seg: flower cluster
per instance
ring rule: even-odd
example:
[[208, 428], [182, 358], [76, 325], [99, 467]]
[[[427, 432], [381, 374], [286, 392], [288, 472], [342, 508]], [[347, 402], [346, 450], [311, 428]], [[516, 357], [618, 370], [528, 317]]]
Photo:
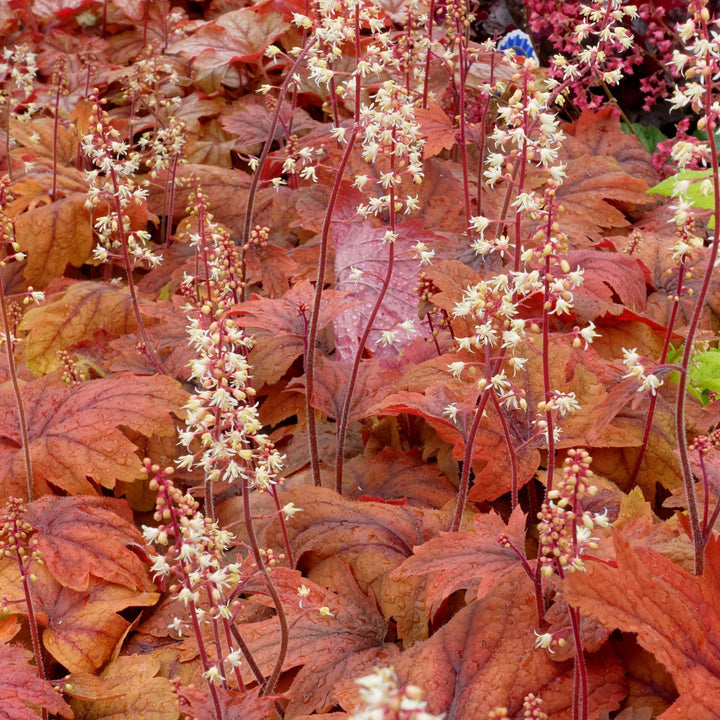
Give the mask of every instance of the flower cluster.
[[203, 275], [196, 278], [187, 277], [182, 286], [189, 301], [186, 309], [190, 315], [188, 334], [195, 353], [191, 366], [191, 380], [197, 384], [198, 390], [187, 403], [186, 430], [180, 433], [180, 442], [189, 450], [180, 460], [179, 467], [200, 468], [208, 481], [222, 480], [229, 483], [242, 478], [252, 487], [267, 489], [276, 482], [282, 466], [282, 458], [269, 438], [263, 433], [251, 380], [248, 356], [253, 342], [228, 312], [240, 299], [242, 284], [238, 249], [225, 229], [216, 223], [207, 209], [207, 197], [197, 188], [190, 196], [191, 214], [196, 221], [196, 232], [191, 233], [190, 242], [197, 248]]
[[147, 189], [135, 179], [140, 166], [140, 158], [137, 152], [131, 150], [128, 143], [121, 140], [119, 131], [110, 124], [107, 113], [102, 109], [98, 95], [93, 95], [91, 99], [91, 110], [87, 132], [82, 139], [82, 150], [96, 168], [86, 173], [89, 186], [86, 207], [100, 211], [93, 223], [99, 242], [93, 253], [95, 260], [102, 263], [116, 259], [123, 261], [129, 273], [138, 265], [147, 264], [155, 268], [160, 262], [160, 257], [153, 253], [150, 244], [150, 235], [145, 229], [133, 228], [131, 216], [133, 206], [140, 206], [146, 201]]
[[[531, 693], [526, 696], [523, 703], [523, 718], [530, 720], [548, 720], [547, 714], [543, 712], [541, 708], [543, 700]], [[504, 707], [497, 707], [488, 714], [488, 720], [505, 720], [510, 717], [508, 709]]]
[[638, 354], [635, 348], [629, 349], [623, 348], [623, 363], [626, 367], [628, 371], [623, 377], [636, 379], [638, 383], [637, 392], [642, 392], [649, 391], [651, 395], [655, 395], [658, 387], [662, 386], [663, 382], [656, 374], [646, 372], [645, 359]]
[[636, 66], [643, 62], [642, 54], [638, 49], [626, 55], [627, 51], [633, 47], [634, 37], [628, 25], [637, 15], [637, 7], [618, 0], [593, 0], [588, 3], [564, 2], [560, 0], [528, 0], [527, 7], [532, 32], [539, 37], [547, 37], [557, 52], [551, 60], [551, 71], [554, 77], [563, 81], [565, 86], [572, 94], [572, 103], [581, 108], [596, 107], [605, 99], [604, 95], [593, 96], [587, 91], [592, 87], [618, 85], [624, 74], [631, 74]]
[[562, 476], [555, 489], [551, 490], [538, 516], [538, 530], [540, 546], [540, 562], [541, 572], [549, 578], [556, 570], [562, 578], [565, 573], [584, 569], [582, 556], [587, 549], [596, 549], [597, 545], [591, 535], [593, 527], [608, 527], [607, 515], [592, 513], [581, 509], [581, 500], [587, 496], [593, 496], [598, 490], [591, 484], [593, 473], [590, 468], [591, 458], [586, 450], [570, 449], [564, 464]]
[[[31, 51], [27, 44], [4, 48], [0, 56], [0, 82], [10, 86], [1, 97], [4, 100], [8, 99], [9, 107], [9, 112], [14, 111], [18, 103], [24, 103], [31, 94], [38, 69], [35, 53]], [[26, 109], [30, 110], [34, 109], [31, 105], [25, 104]]]
[[27, 574], [29, 566], [33, 563], [42, 564], [42, 560], [37, 547], [37, 542], [33, 535], [34, 529], [24, 518], [26, 511], [23, 501], [10, 496], [0, 511], [0, 557], [13, 557], [20, 564], [23, 575]]
[[221, 654], [221, 643], [216, 643], [217, 658], [210, 659], [202, 641], [204, 624], [210, 626], [217, 639], [221, 633], [227, 646], [232, 648], [230, 625], [233, 619], [235, 608], [233, 591], [243, 579], [253, 572], [239, 563], [227, 562], [225, 556], [234, 539], [231, 533], [222, 529], [199, 511], [199, 504], [188, 494], [183, 494], [172, 482], [173, 467], [162, 469], [146, 458], [143, 469], [150, 476], [149, 489], [156, 493], [155, 527], [143, 526], [143, 535], [148, 543], [154, 543], [162, 549], [162, 553], [155, 556], [151, 568], [156, 582], [168, 587], [178, 602], [187, 609], [189, 617], [176, 617], [170, 627], [181, 635], [192, 629], [198, 639], [205, 678], [210, 682], [224, 680], [225, 662], [233, 669], [241, 665], [241, 653], [237, 649]]
[[[419, 208], [417, 195], [407, 195], [403, 200], [397, 192], [404, 175], [408, 176], [414, 184], [420, 184], [423, 178], [422, 153], [424, 142], [420, 136], [420, 129], [415, 117], [415, 103], [411, 94], [407, 89], [393, 81], [387, 81], [380, 86], [374, 96], [371, 104], [361, 106], [360, 117], [362, 128], [362, 157], [366, 162], [379, 165], [379, 178], [375, 181], [381, 194], [370, 198], [369, 202], [358, 207], [360, 215], [379, 215], [385, 212], [397, 213], [403, 210], [407, 214]], [[362, 190], [369, 178], [361, 175], [355, 178], [355, 185]], [[426, 248], [420, 248], [417, 252], [428, 262], [432, 255], [425, 255]], [[389, 230], [384, 240], [391, 242], [396, 238]]]
[[434, 715], [426, 711], [427, 702], [422, 699], [423, 695], [422, 691], [419, 687], [412, 685], [401, 686], [397, 676], [392, 668], [378, 668], [370, 675], [360, 678], [355, 681], [360, 687], [360, 694], [363, 704], [351, 714], [351, 720], [441, 720], [445, 715]]

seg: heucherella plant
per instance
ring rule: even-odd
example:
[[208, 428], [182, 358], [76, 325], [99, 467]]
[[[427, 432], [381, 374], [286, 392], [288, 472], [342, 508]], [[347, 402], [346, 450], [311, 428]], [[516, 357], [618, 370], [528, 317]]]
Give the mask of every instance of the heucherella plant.
[[124, 265], [134, 315], [140, 338], [138, 347], [158, 372], [166, 373], [154, 344], [147, 334], [133, 272], [143, 266], [157, 267], [161, 258], [152, 250], [150, 234], [147, 230], [132, 226], [131, 209], [143, 203], [148, 192], [136, 178], [140, 163], [139, 154], [125, 141], [121, 139], [119, 131], [111, 126], [107, 113], [102, 109], [99, 97], [95, 93], [91, 98], [91, 112], [87, 132], [82, 139], [83, 152], [93, 165], [93, 169], [85, 172], [89, 188], [86, 206], [97, 213], [93, 225], [99, 241], [93, 251], [94, 259], [99, 263], [104, 263], [109, 272], [110, 262], [118, 260]]
[[[681, 171], [693, 162], [709, 166], [711, 172], [703, 182], [702, 194], [713, 198], [712, 215], [716, 218], [720, 216], [720, 177], [718, 173], [719, 155], [716, 135], [720, 113], [718, 102], [718, 78], [720, 74], [720, 40], [706, 0], [694, 0], [688, 5], [689, 18], [675, 29], [684, 46], [684, 51], [674, 50], [672, 62], [685, 81], [673, 91], [672, 108], [690, 108], [699, 115], [698, 128], [707, 132], [707, 142], [677, 142], [670, 154]], [[716, 222], [712, 227], [710, 248], [700, 288], [694, 297], [695, 306], [688, 328], [683, 351], [675, 412], [675, 428], [695, 554], [695, 570], [698, 575], [703, 573], [705, 548], [707, 540], [701, 524], [689, 458], [685, 421], [690, 362], [695, 351], [694, 344], [720, 250], [720, 225]], [[692, 214], [692, 206], [682, 194], [689, 186], [680, 184], [674, 218], [679, 228], [685, 227]], [[682, 256], [686, 255], [685, 247], [678, 247], [677, 252]], [[688, 236], [678, 237], [678, 244]]]
[[190, 237], [190, 242], [197, 250], [201, 271], [197, 277], [186, 277], [183, 286], [188, 303], [190, 341], [197, 354], [191, 365], [191, 380], [197, 384], [198, 390], [187, 403], [186, 429], [180, 435], [180, 442], [190, 451], [180, 459], [179, 467], [188, 469], [201, 468], [205, 479], [206, 506], [212, 515], [214, 482], [230, 483], [240, 481], [246, 489], [256, 488], [270, 492], [278, 479], [282, 464], [282, 457], [264, 432], [258, 414], [247, 355], [253, 344], [252, 340], [233, 319], [233, 307], [240, 298], [242, 286], [239, 270], [239, 252], [226, 230], [216, 223], [207, 208], [207, 198], [199, 187], [191, 195], [191, 215], [196, 221], [196, 230]]

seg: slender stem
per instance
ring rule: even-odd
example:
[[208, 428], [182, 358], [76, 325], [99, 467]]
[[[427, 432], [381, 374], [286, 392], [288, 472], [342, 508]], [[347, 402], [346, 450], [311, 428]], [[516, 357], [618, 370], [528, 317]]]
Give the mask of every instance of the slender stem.
[[[335, 489], [338, 494], [342, 494], [342, 487], [344, 452], [345, 443], [349, 424], [349, 415], [360, 365], [364, 349], [378, 313], [384, 301], [391, 280], [394, 267], [395, 253], [394, 243], [390, 242], [389, 246], [387, 270], [375, 303], [369, 316], [357, 350], [348, 383], [348, 387], [339, 422], [336, 449], [336, 460]], [[394, 195], [391, 191], [390, 207], [392, 212], [394, 202]]]
[[518, 503], [518, 495], [519, 475], [517, 459], [517, 449], [513, 446], [504, 412], [498, 400], [495, 390], [493, 389], [490, 394], [495, 408], [500, 421], [511, 464], [511, 506], [514, 510]]
[[272, 485], [270, 490], [278, 515], [278, 521], [280, 526], [289, 567], [294, 568], [294, 559], [287, 531], [287, 525], [284, 514], [280, 505], [278, 493], [276, 485]]
[[252, 225], [254, 204], [262, 171], [271, 147], [280, 115], [283, 99], [295, 74], [304, 60], [307, 54], [317, 41], [317, 36], [309, 41], [299, 54], [289, 71], [280, 89], [279, 96], [271, 120], [266, 141], [263, 146], [257, 167], [252, 177], [249, 190], [240, 254], [242, 295], [241, 300], [245, 301], [245, 285], [246, 275], [245, 248], [249, 241]]
[[544, 397], [547, 407], [545, 412], [546, 436], [548, 447], [547, 472], [546, 495], [552, 490], [553, 485], [555, 462], [555, 447], [554, 414], [550, 407], [551, 381], [550, 377], [549, 328], [549, 318], [550, 288], [549, 283], [550, 259], [546, 257], [544, 279], [544, 302], [542, 314], [542, 331], [543, 341], [542, 350]]
[[111, 172], [115, 195], [115, 210], [119, 221], [118, 228], [120, 235], [122, 255], [128, 281], [128, 287], [134, 314], [140, 337], [142, 341], [142, 351], [158, 373], [165, 375], [169, 374], [162, 362], [147, 332], [140, 310], [139, 301], [133, 275], [132, 263], [129, 252], [126, 234], [123, 225], [123, 216], [115, 171]]
[[18, 412], [19, 427], [20, 431], [26, 474], [26, 485], [28, 502], [32, 502], [35, 498], [32, 465], [30, 450], [30, 443], [26, 417], [14, 355], [14, 334], [10, 324], [4, 287], [4, 281], [0, 275], [0, 312], [2, 319], [9, 373], [12, 384]]
[[577, 609], [572, 607], [568, 607], [569, 612], [575, 648], [575, 664], [576, 678], [573, 696], [573, 704], [576, 705], [576, 712], [575, 716], [576, 720], [587, 720], [588, 714], [588, 680], [587, 671], [582, 644], [580, 624], [580, 617]]
[[465, 88], [467, 67], [467, 63], [465, 51], [465, 35], [458, 35], [458, 61], [460, 77], [458, 105], [459, 103], [459, 141], [462, 169], [463, 192], [464, 198], [465, 220], [465, 227], [469, 228], [471, 215], [469, 181], [469, 171], [467, 154], [466, 133], [465, 100]]
[[322, 226], [320, 241], [318, 273], [312, 310], [307, 333], [307, 349], [305, 355], [305, 404], [308, 427], [309, 450], [313, 482], [315, 486], [321, 486], [319, 458], [315, 412], [312, 403], [314, 390], [315, 372], [315, 349], [319, 327], [320, 308], [326, 268], [329, 242], [329, 232], [334, 209], [340, 190], [345, 169], [349, 161], [359, 130], [356, 125], [352, 131], [336, 174]]
[[[675, 426], [683, 483], [686, 492], [691, 533], [695, 554], [695, 575], [702, 575], [704, 568], [704, 551], [703, 534], [701, 529], [692, 472], [690, 467], [685, 422], [685, 415], [689, 374], [688, 370], [692, 356], [694, 340], [704, 308], [705, 301], [714, 272], [720, 243], [720, 178], [718, 174], [718, 152], [713, 129], [715, 123], [710, 123], [708, 135], [708, 144], [711, 154], [710, 168], [714, 168], [713, 179], [713, 197], [714, 215], [717, 221], [714, 226], [712, 242], [702, 285], [696, 297], [696, 304], [687, 331], [681, 365], [683, 370], [680, 374], [678, 385], [675, 418]], [[712, 92], [708, 89], [705, 99], [705, 109], [706, 117], [710, 118], [715, 116], [712, 110]]]
[[248, 478], [243, 478], [243, 504], [245, 524], [248, 539], [258, 571], [262, 573], [270, 596], [275, 606], [280, 627], [280, 644], [274, 668], [264, 686], [261, 694], [265, 696], [273, 694], [288, 652], [289, 631], [287, 617], [281, 600], [268, 571], [259, 547], [252, 522], [250, 495], [250, 488]]
[[[679, 309], [680, 297], [682, 290], [682, 284], [685, 272], [685, 256], [682, 256], [679, 268], [677, 289], [667, 329], [659, 363], [664, 364], [666, 363], [671, 343], [672, 336]], [[628, 486], [633, 487], [635, 486], [648, 445], [651, 432], [654, 415], [658, 399], [657, 393], [651, 395], [644, 431], [643, 437], [639, 451]]]
[[472, 461], [472, 454], [474, 443], [490, 392], [490, 387], [486, 387], [479, 397], [472, 423], [465, 442], [463, 464], [459, 488], [458, 489], [458, 499], [455, 514], [452, 522], [448, 530], [455, 533], [459, 530], [469, 491], [470, 476]]
[[[319, 266], [312, 311], [307, 336], [307, 347], [305, 355], [305, 369], [306, 383], [305, 404], [308, 429], [308, 437], [312, 476], [315, 487], [321, 485], [318, 445], [315, 413], [312, 403], [314, 390], [315, 348], [319, 323], [320, 308], [327, 260], [330, 227], [334, 210], [339, 194], [345, 170], [351, 156], [360, 128], [360, 99], [362, 88], [362, 75], [358, 72], [355, 77], [354, 120], [352, 130], [335, 177], [321, 231]], [[354, 47], [356, 68], [360, 62], [361, 54], [360, 38], [361, 34], [360, 21], [360, 8], [357, 4], [354, 13], [355, 36]], [[339, 123], [339, 112], [336, 107], [334, 79], [331, 85], [331, 94], [335, 124]]]

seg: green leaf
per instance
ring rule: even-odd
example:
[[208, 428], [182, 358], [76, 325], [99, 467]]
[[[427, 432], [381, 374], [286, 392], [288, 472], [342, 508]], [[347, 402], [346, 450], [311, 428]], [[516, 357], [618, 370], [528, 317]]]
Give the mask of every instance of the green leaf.
[[[678, 181], [690, 181], [689, 189], [681, 195], [694, 207], [705, 210], [714, 209], [714, 197], [711, 184], [709, 193], [703, 185], [703, 181], [713, 175], [713, 168], [704, 170], [684, 170], [666, 179], [647, 191], [650, 194], [658, 194], [669, 197], [677, 196], [675, 189]], [[713, 230], [715, 223], [714, 213], [708, 222], [708, 227]]]
[[720, 393], [720, 350], [714, 349], [695, 355], [690, 370], [690, 376], [691, 382], [696, 388], [702, 392], [711, 391]]
[[654, 126], [646, 127], [638, 123], [633, 123], [629, 125], [625, 123], [620, 124], [624, 133], [634, 135], [643, 145], [650, 155], [655, 152], [659, 143], [666, 141], [668, 138], [660, 129]]

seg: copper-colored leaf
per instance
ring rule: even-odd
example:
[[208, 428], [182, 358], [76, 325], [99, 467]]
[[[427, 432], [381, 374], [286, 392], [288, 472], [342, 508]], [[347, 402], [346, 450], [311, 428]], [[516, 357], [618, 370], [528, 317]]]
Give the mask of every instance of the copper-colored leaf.
[[[449, 518], [443, 512], [379, 502], [361, 502], [347, 500], [324, 488], [306, 487], [292, 490], [283, 495], [283, 502], [290, 500], [304, 510], [288, 522], [287, 532], [297, 562], [301, 562], [313, 579], [323, 576], [326, 570], [322, 564], [341, 557], [351, 567], [354, 575], [363, 590], [371, 589], [376, 596], [386, 618], [392, 617], [397, 621], [399, 635], [404, 638], [426, 636], [429, 611], [423, 600], [424, 591], [413, 579], [409, 584], [401, 578], [389, 578], [388, 574], [411, 555], [413, 546], [421, 544], [447, 524]], [[394, 585], [405, 583], [408, 593], [421, 593], [411, 604]], [[277, 526], [273, 526], [267, 536], [276, 546], [281, 542]]]
[[[270, 129], [272, 112], [268, 110], [264, 102], [256, 96], [250, 95], [244, 95], [240, 99], [224, 110], [221, 120], [222, 125], [225, 130], [238, 136], [235, 142], [235, 149], [242, 152], [253, 152], [263, 143], [267, 141]], [[307, 112], [298, 107], [292, 108], [288, 105], [283, 105], [280, 114], [280, 121], [276, 125], [273, 139], [277, 141], [285, 137], [287, 127], [292, 126], [294, 133], [300, 134], [319, 125], [319, 123], [311, 118]]]
[[[273, 716], [274, 697], [270, 696], [260, 696], [260, 688], [244, 691], [216, 687], [224, 714], [223, 720], [265, 720]], [[212, 699], [208, 690], [204, 688], [183, 688], [178, 692], [182, 709], [186, 716], [200, 720], [216, 720], [216, 714]]]
[[438, 104], [431, 103], [426, 109], [418, 108], [415, 112], [415, 119], [420, 125], [425, 142], [423, 149], [423, 158], [427, 159], [453, 147], [457, 142], [458, 131], [453, 126], [451, 120]]
[[[452, 382], [434, 384], [424, 389], [424, 393], [403, 391], [392, 393], [372, 409], [373, 414], [386, 415], [396, 415], [405, 413], [422, 417], [438, 434], [440, 438], [451, 445], [455, 459], [462, 459], [465, 451], [464, 437], [459, 427], [449, 419], [445, 408], [454, 403], [459, 409], [459, 415], [470, 412], [473, 406], [466, 399], [459, 396], [450, 387]], [[512, 469], [506, 441], [495, 411], [491, 406], [487, 411], [488, 418], [481, 425], [474, 442], [472, 452], [473, 469], [476, 476], [469, 498], [473, 501], [493, 500], [508, 492], [511, 486]], [[539, 466], [540, 458], [537, 448], [525, 445], [521, 448], [514, 450], [518, 466], [518, 487], [522, 487], [533, 477]]]
[[408, 503], [423, 507], [441, 508], [456, 497], [457, 493], [456, 489], [436, 467], [422, 462], [420, 452], [414, 451], [406, 453], [387, 447], [372, 459], [362, 456], [354, 458], [344, 465], [344, 474], [345, 496], [352, 500], [364, 495], [390, 500], [406, 499]]
[[32, 209], [20, 215], [15, 222], [15, 238], [27, 258], [24, 274], [28, 283], [36, 287], [43, 287], [54, 278], [62, 276], [68, 263], [78, 268], [90, 258], [93, 242], [93, 231], [88, 211], [85, 207], [86, 194], [74, 193], [66, 198], [59, 198], [50, 204]]
[[20, 647], [0, 644], [0, 720], [37, 720], [38, 714], [33, 708], [43, 708], [50, 712], [59, 714], [66, 718], [72, 718], [73, 714], [71, 709], [49, 682], [38, 677], [38, 669], [29, 663], [32, 653]]
[[28, 333], [25, 342], [25, 362], [36, 375], [45, 374], [61, 365], [57, 353], [83, 341], [92, 339], [95, 332], [100, 329], [119, 335], [131, 333], [137, 329], [131, 298], [126, 290], [119, 289], [111, 285], [95, 281], [74, 283], [57, 299], [30, 310], [25, 314], [19, 329]]
[[[337, 558], [329, 564], [328, 572], [335, 592], [328, 591], [309, 580], [302, 578], [299, 573], [279, 568], [273, 571], [274, 582], [297, 597], [296, 589], [303, 583], [309, 590], [309, 594], [303, 603], [307, 610], [300, 607], [297, 601], [286, 606], [291, 627], [288, 652], [284, 668], [302, 666], [288, 692], [291, 702], [287, 709], [288, 717], [315, 710], [326, 711], [336, 704], [335, 687], [351, 683], [354, 678], [397, 655], [396, 645], [384, 643], [387, 626], [374, 601], [362, 592], [347, 565]], [[277, 656], [279, 639], [276, 619], [242, 626], [241, 631], [262, 670], [269, 673]], [[321, 606], [327, 606], [334, 616], [324, 617], [316, 609]]]
[[[237, 323], [247, 327], [264, 331], [256, 335], [256, 344], [250, 357], [257, 385], [273, 384], [279, 380], [298, 357], [304, 353], [304, 342], [314, 297], [314, 290], [308, 281], [299, 282], [280, 299], [272, 299], [255, 296], [235, 308], [239, 314]], [[330, 290], [323, 293], [318, 326], [320, 330], [354, 303], [343, 299], [346, 294]]]
[[612, 105], [609, 104], [597, 111], [584, 111], [576, 122], [563, 125], [567, 136], [563, 145], [563, 153], [570, 158], [582, 158], [602, 156], [614, 157], [621, 169], [630, 176], [643, 179], [651, 186], [658, 181], [658, 174], [652, 163], [651, 156], [635, 136], [622, 131], [619, 117]]
[[[531, 692], [543, 699], [543, 710], [554, 720], [569, 720], [572, 716], [573, 663], [555, 663], [547, 651], [534, 649], [537, 622], [532, 584], [525, 574], [513, 573], [502, 578], [485, 597], [465, 607], [429, 639], [404, 652], [394, 664], [401, 680], [417, 685], [425, 691], [429, 713], [446, 713], [447, 720], [475, 720], [486, 717], [496, 707], [507, 707], [510, 719], [523, 718], [522, 704], [526, 695]], [[601, 709], [616, 709], [624, 693], [621, 665], [609, 652], [589, 661], [589, 717], [596, 717]]]
[[[22, 393], [27, 422], [30, 451], [36, 494], [46, 494], [51, 486], [62, 488], [67, 494], [95, 494], [95, 489], [87, 477], [111, 489], [117, 480], [131, 482], [140, 477], [142, 465], [136, 454], [136, 446], [120, 431], [119, 426], [126, 426], [144, 435], [170, 436], [174, 434], [174, 423], [170, 413], [180, 414], [187, 395], [175, 381], [165, 376], [137, 376], [125, 373], [85, 382], [75, 387], [66, 386], [57, 371], [23, 386]], [[26, 476], [15, 396], [11, 387], [0, 388], [0, 480], [3, 496], [26, 496]]]
[[[174, 687], [170, 680], [158, 676], [161, 666], [159, 660], [150, 655], [141, 656], [133, 655], [119, 657], [108, 664], [99, 677], [77, 673], [69, 676], [66, 681], [73, 686], [73, 695], [82, 699], [74, 703], [75, 720], [150, 720], [176, 720], [180, 715]], [[82, 696], [77, 695], [79, 687], [84, 687], [86, 691]], [[92, 688], [88, 681], [95, 680]]]
[[[127, 631], [131, 623], [118, 613], [128, 608], [148, 606], [156, 603], [160, 595], [153, 592], [142, 592], [92, 579], [85, 591], [77, 592], [58, 583], [46, 567], [36, 563], [31, 567], [36, 579], [31, 585], [36, 619], [43, 628], [42, 638], [45, 649], [60, 663], [72, 672], [94, 672], [109, 660], [117, 644]], [[0, 597], [9, 604], [24, 612], [25, 604], [23, 588], [17, 566], [5, 560], [0, 567]]]
[[593, 320], [604, 314], [618, 315], [623, 311], [624, 307], [639, 313], [644, 310], [646, 295], [646, 282], [639, 261], [625, 254], [587, 250], [571, 252], [567, 257], [570, 266], [584, 269], [584, 280], [582, 285], [574, 291], [573, 313], [577, 319], [586, 322]]
[[515, 552], [500, 545], [497, 540], [499, 535], [507, 535], [519, 550], [523, 551], [525, 536], [525, 515], [518, 506], [511, 516], [507, 526], [495, 512], [474, 516], [472, 526], [465, 531], [453, 533], [443, 532], [413, 550], [413, 555], [405, 561], [391, 574], [395, 577], [432, 575], [428, 588], [428, 601], [431, 606], [431, 612], [435, 612], [444, 599], [460, 588], [469, 589], [478, 600], [486, 595], [500, 579], [513, 570], [521, 570], [519, 558]]
[[205, 23], [190, 36], [173, 45], [172, 51], [194, 60], [195, 67], [205, 69], [223, 68], [235, 62], [250, 62], [259, 58], [266, 48], [270, 44], [290, 26], [279, 13], [258, 11], [257, 6], [244, 8], [224, 13], [218, 19]]
[[45, 496], [27, 506], [26, 519], [36, 531], [34, 537], [44, 563], [57, 581], [64, 586], [80, 592], [88, 589], [92, 577], [137, 590], [153, 590], [142, 556], [145, 544], [143, 537], [132, 523], [132, 516], [123, 500], [94, 496], [70, 497]]
[[[314, 387], [312, 406], [331, 418], [340, 419], [345, 401], [352, 367], [350, 364], [330, 359], [320, 355], [316, 358]], [[387, 392], [387, 388], [391, 386], [399, 375], [398, 371], [384, 367], [378, 358], [370, 358], [360, 364], [357, 375], [348, 417], [350, 421], [368, 417], [371, 413], [371, 409]], [[293, 389], [301, 385], [304, 393], [305, 376], [291, 385], [287, 389]]]
[[655, 552], [647, 549], [634, 550], [620, 532], [614, 534], [617, 568], [598, 562], [586, 562], [587, 573], [570, 575], [563, 585], [567, 600], [612, 627], [637, 634], [639, 643], [664, 665], [671, 675], [680, 694], [679, 698], [662, 716], [662, 720], [711, 720], [720, 716], [720, 660], [716, 640], [720, 635], [720, 541], [717, 537], [711, 538], [706, 551], [706, 567], [704, 576], [696, 577]]

